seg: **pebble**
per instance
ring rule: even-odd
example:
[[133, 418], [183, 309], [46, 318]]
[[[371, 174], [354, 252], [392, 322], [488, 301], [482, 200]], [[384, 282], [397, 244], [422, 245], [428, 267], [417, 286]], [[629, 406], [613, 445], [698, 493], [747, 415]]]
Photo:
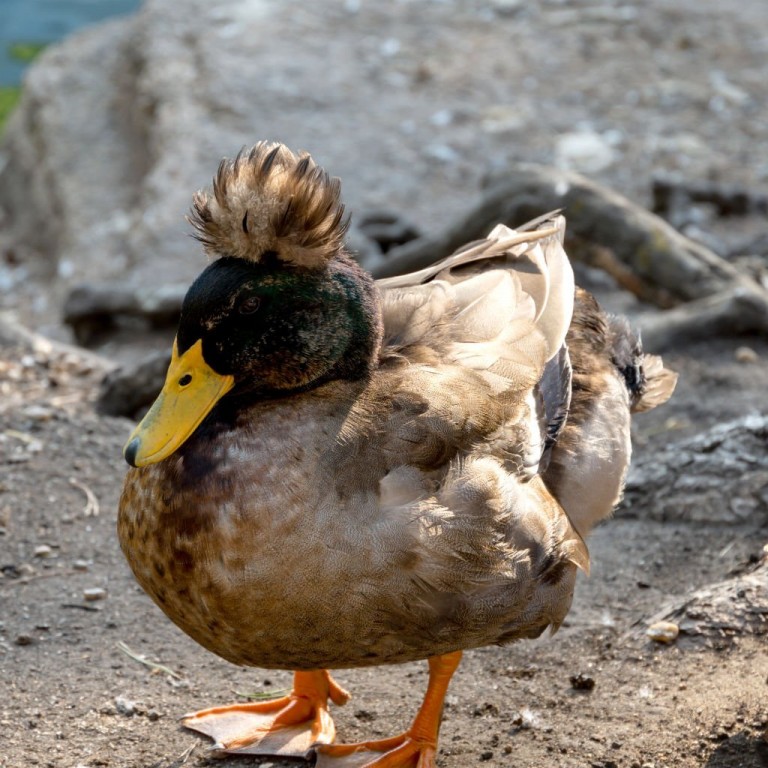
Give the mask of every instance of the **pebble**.
[[596, 173], [606, 169], [613, 164], [616, 158], [616, 153], [610, 145], [601, 135], [591, 131], [581, 131], [563, 134], [558, 138], [556, 146], [556, 164], [560, 167], [586, 173]]
[[592, 691], [595, 686], [595, 679], [582, 673], [578, 673], [577, 675], [572, 675], [570, 678], [571, 687], [575, 690]]
[[136, 703], [122, 696], [117, 696], [114, 701], [117, 712], [126, 716], [132, 716], [136, 714], [137, 708]]
[[434, 143], [427, 145], [424, 149], [424, 153], [428, 158], [445, 163], [454, 163], [461, 159], [458, 152], [446, 144]]
[[47, 545], [40, 545], [35, 548], [33, 555], [38, 558], [48, 558], [53, 555], [53, 551], [51, 547]]
[[679, 628], [677, 624], [671, 622], [659, 621], [649, 626], [646, 632], [647, 636], [652, 640], [660, 643], [669, 644], [675, 641], [679, 634]]
[[33, 420], [43, 422], [51, 420], [53, 413], [50, 409], [43, 406], [35, 405], [30, 405], [23, 410], [24, 415]]
[[758, 354], [751, 348], [747, 346], [740, 346], [735, 350], [734, 355], [736, 361], [743, 364], [750, 364], [758, 362]]
[[491, 3], [491, 7], [494, 13], [501, 17], [512, 16], [525, 9], [526, 3], [522, 0], [493, 0]]
[[98, 588], [90, 588], [83, 590], [83, 599], [86, 601], [96, 601], [105, 599], [107, 597], [107, 593], [105, 589], [96, 587]]
[[84, 572], [88, 571], [90, 566], [89, 562], [84, 560], [76, 560], [73, 564], [74, 570]]
[[19, 634], [15, 639], [15, 644], [19, 646], [28, 646], [34, 644], [35, 640], [31, 635], [25, 634]]

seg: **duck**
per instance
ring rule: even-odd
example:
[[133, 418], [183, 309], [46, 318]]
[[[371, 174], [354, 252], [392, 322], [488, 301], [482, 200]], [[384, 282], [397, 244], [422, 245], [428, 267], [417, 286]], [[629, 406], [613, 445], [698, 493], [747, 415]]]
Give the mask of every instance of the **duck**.
[[[220, 164], [211, 188], [195, 193], [189, 220], [210, 262], [186, 292], [164, 387], [123, 450], [129, 466], [117, 512], [119, 542], [137, 581], [172, 622], [207, 650], [236, 665], [293, 671], [292, 690], [278, 699], [209, 707], [183, 717], [184, 726], [212, 738], [214, 753], [312, 757], [320, 768], [435, 768], [444, 697], [464, 651], [555, 632], [570, 609], [577, 572], [589, 572], [588, 533], [619, 501], [631, 454], [630, 415], [661, 405], [672, 395], [677, 377], [655, 356], [646, 354], [626, 320], [605, 314], [591, 295], [577, 286], [564, 246], [565, 217], [557, 211], [514, 229], [500, 223], [484, 238], [417, 272], [375, 281], [345, 248], [348, 224], [339, 182], [304, 153], [264, 140]], [[339, 744], [329, 705], [344, 705], [350, 694], [330, 675], [334, 670], [421, 661], [429, 663], [428, 687], [408, 729], [390, 738]]]

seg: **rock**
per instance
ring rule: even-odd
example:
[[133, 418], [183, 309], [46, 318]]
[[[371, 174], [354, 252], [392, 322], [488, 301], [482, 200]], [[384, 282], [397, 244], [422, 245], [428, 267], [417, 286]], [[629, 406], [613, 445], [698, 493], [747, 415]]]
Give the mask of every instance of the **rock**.
[[106, 599], [107, 595], [107, 591], [102, 588], [88, 588], [83, 590], [83, 599], [87, 602], [92, 602], [100, 600]]
[[757, 527], [768, 524], [768, 415], [750, 415], [715, 427], [695, 436], [672, 443], [666, 448], [638, 455], [629, 470], [624, 499], [616, 513], [619, 517], [640, 517], [663, 521], [679, 521], [720, 524], [748, 524]]
[[35, 558], [46, 559], [55, 556], [51, 547], [47, 545], [40, 545], [35, 547], [33, 554]]
[[116, 711], [126, 716], [132, 716], [137, 713], [137, 704], [125, 697], [121, 696], [117, 696], [114, 701]]
[[[194, 190], [209, 183], [218, 160], [264, 137], [311, 150], [318, 161], [342, 179], [349, 211], [392, 206], [429, 233], [462, 217], [487, 168], [505, 166], [511, 158], [551, 159], [555, 143], [561, 164], [603, 174], [637, 199], [644, 193], [646, 168], [663, 152], [679, 148], [659, 141], [673, 129], [694, 138], [700, 116], [658, 110], [658, 84], [669, 77], [649, 46], [642, 66], [627, 68], [625, 41], [601, 28], [632, 22], [638, 11], [628, 5], [535, 9], [519, 0], [496, 0], [492, 3], [431, 3], [417, 19], [412, 3], [366, 4], [358, 2], [301, 5], [235, 0], [146, 0], [135, 15], [93, 27], [47, 49], [28, 71], [21, 103], [6, 127], [0, 147], [1, 252], [21, 270], [53, 279], [45, 292], [26, 289], [33, 296], [58, 307], [71, 286], [118, 281], [135, 286], [188, 284], [207, 263], [182, 219]], [[762, 136], [726, 121], [708, 130], [723, 138], [722, 168], [754, 175], [759, 164], [744, 161], [743, 141], [757, 143]], [[681, 278], [678, 259], [640, 239], [632, 243], [625, 238], [620, 248], [672, 273], [669, 281], [683, 293], [701, 282], [695, 265]], [[731, 105], [740, 104], [738, 86], [716, 70], [711, 81], [696, 82], [704, 107], [713, 94]], [[546, 41], [547, 66], [532, 66], [527, 56], [509, 55], [511, 37]], [[561, 76], [574, 61], [599, 55], [600, 67], [591, 84]], [[460, 244], [495, 225], [506, 208], [518, 224], [527, 217], [512, 196], [496, 208], [489, 226], [464, 232]], [[578, 218], [562, 184], [537, 198], [535, 216], [553, 199], [570, 207], [569, 220]], [[602, 224], [593, 217], [583, 225], [599, 240], [612, 238], [611, 218]], [[710, 135], [698, 137], [699, 160], [709, 171], [713, 149]], [[469, 67], [457, 52], [469, 38], [483, 42]], [[426, 55], [418, 24], [443, 30]], [[696, 65], [688, 54], [677, 82], [693, 82]], [[573, 129], [578, 123], [590, 124], [590, 114], [613, 128]], [[599, 51], [591, 42], [593, 25], [601, 30]], [[736, 61], [722, 59], [717, 65], [730, 74]], [[759, 109], [762, 101], [756, 96], [743, 107]], [[746, 124], [760, 125], [758, 112]]]
[[[0, 207], [5, 211], [7, 248], [63, 287], [58, 302], [72, 285], [120, 280], [132, 285], [188, 284], [207, 264], [201, 249], [188, 238], [190, 231], [183, 218], [195, 190], [209, 183], [219, 160], [261, 139], [279, 139], [295, 149], [308, 149], [328, 170], [344, 179], [344, 196], [351, 211], [396, 201], [404, 213], [418, 200], [421, 212], [441, 220], [466, 204], [466, 188], [476, 188], [489, 147], [468, 132], [458, 146], [443, 138], [424, 143], [422, 132], [404, 139], [399, 127], [406, 112], [415, 125], [427, 125], [436, 111], [434, 99], [413, 94], [406, 71], [423, 62], [422, 52], [400, 36], [370, 34], [379, 26], [378, 11], [361, 6], [357, 12], [308, 4], [298, 11], [278, 3], [194, 0], [146, 0], [136, 15], [92, 27], [45, 51], [28, 71], [19, 108], [7, 125], [0, 148]], [[445, 185], [440, 201], [422, 191], [437, 159], [450, 165], [462, 158], [468, 145], [476, 158], [458, 185]], [[359, 66], [327, 66], [328, 61], [348, 60], [350, 44], [357, 45]], [[526, 65], [511, 56], [502, 66], [513, 69], [510, 82]], [[482, 82], [491, 66], [481, 61], [470, 76]], [[383, 82], [392, 86], [388, 98], [373, 97]], [[16, 243], [35, 249], [38, 259], [22, 254]], [[399, 16], [411, 12], [395, 7], [390, 12]], [[322, 119], [307, 119], [321, 109]], [[399, 18], [402, 30], [412, 27]]]
[[[136, 25], [120, 21], [89, 29], [71, 38], [65, 45], [49, 47], [27, 74], [20, 107], [7, 127], [3, 145], [4, 166], [0, 186], [0, 202], [13, 225], [14, 237], [43, 253], [58, 253], [57, 261], [37, 263], [38, 270], [51, 276], [72, 269], [83, 274], [98, 267], [97, 258], [118, 274], [127, 266], [125, 211], [129, 210], [137, 176], [145, 165], [129, 102], [136, 96], [134, 83], [127, 82], [136, 65], [134, 54]], [[111, 79], [117, 91], [123, 89], [123, 98], [112, 98], [105, 92]]]
[[405, 244], [416, 239], [421, 235], [417, 226], [395, 211], [382, 209], [365, 212], [359, 219], [358, 226], [362, 233], [368, 238], [378, 244], [381, 251], [385, 253], [393, 247]]
[[159, 286], [155, 284], [139, 289], [116, 283], [97, 285], [87, 283], [75, 286], [69, 293], [64, 303], [63, 314], [64, 322], [71, 326], [79, 343], [86, 345], [106, 336], [121, 319], [138, 318], [151, 328], [173, 327], [177, 324], [183, 299], [187, 289], [185, 285], [173, 285]]
[[616, 160], [616, 153], [609, 143], [599, 134], [589, 131], [581, 131], [561, 135], [557, 141], [555, 151], [556, 165], [561, 168], [573, 170], [584, 173], [597, 173], [606, 169]]
[[667, 621], [656, 621], [650, 625], [646, 631], [646, 635], [653, 641], [664, 644], [669, 644], [674, 642], [677, 638], [679, 634], [679, 628], [677, 624]]
[[96, 406], [98, 411], [105, 415], [135, 417], [141, 415], [153, 402], [163, 385], [171, 357], [169, 350], [149, 354], [138, 362], [117, 368], [107, 373], [102, 382]]
[[573, 675], [569, 678], [571, 686], [574, 690], [585, 691], [590, 691], [594, 689], [595, 685], [595, 681], [593, 677], [581, 673], [577, 673], [579, 674]]
[[734, 353], [734, 357], [737, 362], [745, 364], [749, 364], [758, 362], [759, 358], [755, 350], [747, 346], [739, 346]]

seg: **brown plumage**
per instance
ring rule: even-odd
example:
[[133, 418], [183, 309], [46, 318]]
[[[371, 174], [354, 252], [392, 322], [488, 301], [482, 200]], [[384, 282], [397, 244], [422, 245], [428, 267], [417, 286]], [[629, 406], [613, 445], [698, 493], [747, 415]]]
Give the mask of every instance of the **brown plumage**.
[[215, 256], [227, 255], [259, 262], [265, 253], [274, 253], [281, 260], [304, 267], [320, 267], [340, 252], [348, 225], [340, 199], [340, 181], [319, 168], [307, 153], [295, 154], [283, 145], [264, 141], [257, 144], [248, 152], [243, 151], [233, 160], [224, 160], [220, 163], [211, 192], [201, 191], [195, 194], [189, 219], [205, 248]]
[[[630, 452], [629, 413], [667, 400], [676, 377], [643, 353], [625, 325], [605, 317], [591, 296], [576, 289], [563, 245], [564, 218], [556, 215], [520, 232], [499, 226], [485, 239], [414, 275], [374, 282], [344, 254], [338, 186], [307, 158], [263, 143], [219, 169], [212, 194], [196, 195], [194, 223], [209, 252], [220, 257], [196, 281], [185, 300], [172, 368], [161, 398], [129, 442], [125, 455], [137, 466], [126, 478], [118, 522], [121, 544], [139, 582], [173, 621], [202, 645], [235, 664], [310, 670], [394, 663], [431, 657], [434, 686], [448, 685], [441, 665], [462, 649], [532, 637], [560, 625], [570, 606], [577, 568], [589, 569], [585, 537], [596, 522], [609, 515], [620, 496]], [[231, 738], [230, 715], [203, 713], [187, 721], [231, 751], [270, 751], [277, 725], [258, 726], [270, 736]], [[187, 376], [204, 381], [206, 408], [181, 440], [163, 426], [166, 412], [187, 413]], [[309, 698], [320, 714], [334, 691], [325, 672], [298, 672], [290, 711]], [[430, 766], [439, 711], [428, 705], [404, 738]], [[390, 747], [366, 745], [349, 756], [333, 752], [333, 766], [377, 765], [375, 754]], [[328, 743], [334, 732], [317, 727], [310, 738]]]

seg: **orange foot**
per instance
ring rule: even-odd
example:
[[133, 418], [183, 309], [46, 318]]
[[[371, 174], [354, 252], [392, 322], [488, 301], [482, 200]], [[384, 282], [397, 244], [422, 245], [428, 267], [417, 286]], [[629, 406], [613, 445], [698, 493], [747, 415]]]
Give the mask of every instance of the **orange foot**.
[[344, 745], [316, 746], [317, 760], [314, 768], [435, 768], [436, 740], [421, 740], [412, 736], [409, 730], [403, 734], [387, 739]]
[[290, 695], [266, 702], [236, 704], [206, 709], [182, 717], [182, 725], [214, 739], [213, 751], [220, 754], [248, 754], [301, 757], [315, 744], [330, 744], [335, 736], [335, 727], [328, 711], [328, 699], [339, 705], [345, 704], [350, 697], [347, 691], [340, 687], [325, 670], [295, 673], [293, 689]]
[[386, 739], [345, 745], [321, 745], [316, 747], [317, 759], [315, 768], [436, 768], [437, 741], [444, 699], [451, 678], [461, 660], [461, 652], [455, 652], [429, 659], [430, 672], [428, 687], [421, 707], [410, 728], [403, 734]]

